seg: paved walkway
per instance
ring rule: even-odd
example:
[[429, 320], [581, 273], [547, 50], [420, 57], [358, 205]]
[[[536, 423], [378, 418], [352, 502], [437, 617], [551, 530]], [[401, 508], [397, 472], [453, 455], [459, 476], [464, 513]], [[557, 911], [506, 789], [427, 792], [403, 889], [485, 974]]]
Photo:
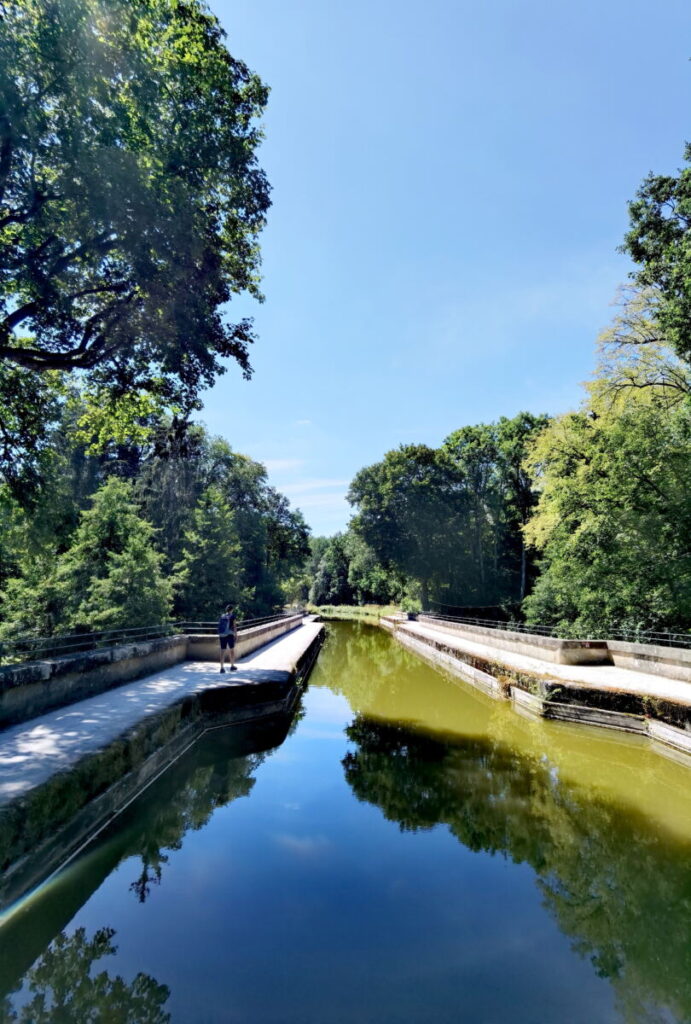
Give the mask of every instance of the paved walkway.
[[153, 715], [189, 695], [205, 689], [231, 685], [240, 687], [284, 677], [293, 671], [298, 660], [321, 629], [321, 624], [308, 622], [239, 660], [237, 672], [220, 675], [218, 663], [186, 661], [139, 680], [121, 685], [96, 696], [53, 711], [0, 732], [0, 806], [45, 781], [56, 772], [68, 768], [85, 755], [104, 747], [149, 715]]
[[541, 677], [548, 677], [595, 689], [648, 696], [665, 699], [691, 706], [691, 683], [650, 673], [646, 673], [609, 665], [564, 665], [509, 651], [498, 646], [476, 642], [460, 636], [457, 631], [420, 623], [408, 622], [398, 628], [414, 636], [430, 639], [439, 639], [443, 634], [444, 644], [450, 648], [499, 663], [521, 672]]

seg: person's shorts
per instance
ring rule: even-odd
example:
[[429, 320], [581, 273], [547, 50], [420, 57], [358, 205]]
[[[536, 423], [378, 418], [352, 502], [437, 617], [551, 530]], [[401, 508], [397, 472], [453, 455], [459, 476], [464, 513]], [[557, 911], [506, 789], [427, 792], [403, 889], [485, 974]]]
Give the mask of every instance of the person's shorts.
[[220, 645], [222, 651], [228, 648], [232, 649], [235, 645], [235, 637], [232, 633], [228, 635], [219, 637]]

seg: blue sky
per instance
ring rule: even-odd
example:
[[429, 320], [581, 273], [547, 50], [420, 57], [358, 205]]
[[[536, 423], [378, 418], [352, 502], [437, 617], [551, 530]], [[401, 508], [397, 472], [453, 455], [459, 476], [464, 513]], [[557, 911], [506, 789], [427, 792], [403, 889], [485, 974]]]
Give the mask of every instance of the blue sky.
[[256, 374], [248, 384], [233, 366], [207, 394], [202, 417], [210, 429], [268, 467], [271, 481], [302, 509], [315, 534], [343, 529], [351, 512], [343, 496], [353, 474], [402, 442], [438, 444], [455, 428], [526, 410], [560, 413], [579, 404], [581, 383], [593, 370], [595, 337], [612, 316], [611, 303], [630, 266], [617, 249], [627, 228], [627, 203], [648, 171], [672, 173], [681, 165], [691, 94], [691, 4], [686, 0], [581, 0], [579, 4], [544, 0], [210, 0], [228, 35], [228, 46], [272, 87], [260, 159], [273, 186], [273, 205], [262, 241], [265, 303], [234, 301], [232, 316], [254, 315], [259, 338], [251, 358]]

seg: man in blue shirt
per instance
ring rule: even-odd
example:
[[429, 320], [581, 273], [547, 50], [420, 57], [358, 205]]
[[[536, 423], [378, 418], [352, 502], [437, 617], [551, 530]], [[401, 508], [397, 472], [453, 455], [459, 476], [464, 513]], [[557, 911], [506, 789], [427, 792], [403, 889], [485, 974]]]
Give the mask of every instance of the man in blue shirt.
[[232, 605], [227, 605], [224, 614], [220, 617], [218, 625], [218, 630], [220, 645], [220, 672], [225, 673], [224, 664], [227, 650], [229, 652], [230, 662], [230, 671], [236, 671], [235, 658], [235, 646], [237, 635], [237, 625], [235, 613]]

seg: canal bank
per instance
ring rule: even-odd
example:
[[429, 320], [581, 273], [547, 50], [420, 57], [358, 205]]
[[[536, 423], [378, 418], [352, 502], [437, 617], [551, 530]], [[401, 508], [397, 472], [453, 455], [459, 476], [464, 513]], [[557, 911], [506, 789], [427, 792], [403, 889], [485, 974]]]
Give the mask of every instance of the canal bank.
[[595, 640], [564, 640], [502, 629], [485, 628], [429, 616], [414, 621], [398, 616], [382, 616], [380, 624], [411, 650], [496, 699], [510, 699], [518, 713], [639, 734], [647, 737], [659, 753], [676, 758], [691, 766], [691, 650], [649, 647], [638, 644]]
[[378, 629], [334, 622], [284, 742], [262, 754], [235, 753], [223, 730], [205, 735], [47, 886], [36, 891], [8, 930], [0, 928], [0, 964], [10, 948], [17, 971], [2, 978], [13, 1008], [28, 1021], [33, 1001], [57, 984], [77, 1014], [116, 993], [123, 1006], [146, 1006], [178, 1024], [217, 1021], [299, 1024], [417, 1024], [466, 1020], [517, 1024], [685, 1022], [691, 1017], [688, 958], [691, 947], [691, 798], [686, 770], [653, 754], [641, 736], [521, 717], [513, 709], [431, 666]]
[[257, 647], [238, 661], [238, 672], [220, 675], [217, 662], [190, 660], [27, 721], [0, 731], [0, 863], [2, 870], [0, 909], [8, 906], [58, 866], [210, 728], [274, 718], [289, 718], [301, 685], [305, 682], [318, 652], [323, 630], [321, 624], [300, 619], [286, 634]]

